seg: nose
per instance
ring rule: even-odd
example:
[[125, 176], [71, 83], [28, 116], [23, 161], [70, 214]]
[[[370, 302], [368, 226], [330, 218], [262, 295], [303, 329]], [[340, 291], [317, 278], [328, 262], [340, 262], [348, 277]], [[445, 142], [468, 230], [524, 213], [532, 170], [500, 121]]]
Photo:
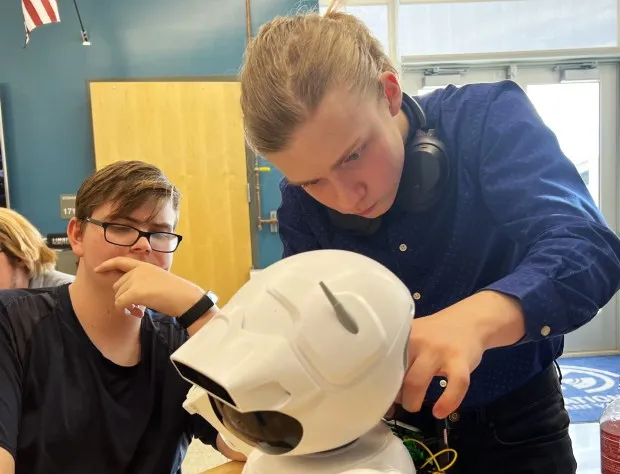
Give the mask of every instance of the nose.
[[148, 240], [145, 236], [141, 236], [135, 244], [131, 247], [131, 251], [133, 252], [142, 253], [149, 253], [153, 250], [152, 249]]
[[364, 184], [358, 181], [350, 181], [346, 179], [341, 179], [334, 184], [337, 194], [337, 200], [340, 210], [345, 212], [352, 213], [359, 210], [359, 205], [364, 198], [366, 193], [366, 188]]

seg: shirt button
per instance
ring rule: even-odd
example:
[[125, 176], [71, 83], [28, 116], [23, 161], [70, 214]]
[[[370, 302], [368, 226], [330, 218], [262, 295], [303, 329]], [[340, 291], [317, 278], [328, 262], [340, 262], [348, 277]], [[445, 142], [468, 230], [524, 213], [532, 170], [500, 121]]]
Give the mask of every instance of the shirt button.
[[413, 296], [414, 300], [420, 300], [421, 298], [421, 294], [419, 292], [415, 292], [414, 294], [413, 292]]
[[551, 332], [551, 328], [548, 326], [543, 326], [541, 329], [541, 335], [545, 337], [549, 336], [549, 335]]
[[449, 415], [449, 420], [452, 422], [458, 422], [460, 419], [460, 415], [458, 412], [454, 412]]
[[447, 387], [447, 381], [445, 379], [441, 379], [443, 380], [440, 380], [439, 385], [443, 388]]
[[407, 249], [407, 245], [403, 243], [404, 244], [400, 244], [399, 249], [401, 252], [405, 252]]

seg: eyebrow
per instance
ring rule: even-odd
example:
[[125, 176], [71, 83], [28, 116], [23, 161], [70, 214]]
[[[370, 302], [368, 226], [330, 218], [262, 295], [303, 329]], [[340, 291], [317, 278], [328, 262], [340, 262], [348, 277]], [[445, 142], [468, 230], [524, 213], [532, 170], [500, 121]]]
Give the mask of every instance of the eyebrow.
[[[331, 165], [330, 170], [332, 170], [340, 166], [356, 149], [361, 141], [361, 137], [357, 137], [341, 156], [335, 163]], [[315, 182], [320, 178], [316, 178], [302, 181], [293, 181], [289, 180], [289, 183], [295, 186], [303, 186]]]
[[[146, 223], [150, 227], [163, 232], [172, 232], [172, 227], [170, 224], [158, 222], [153, 222], [151, 221]], [[144, 225], [145, 223], [134, 218], [130, 217], [124, 217], [119, 217], [116, 219], [127, 221], [133, 224], [138, 225]]]

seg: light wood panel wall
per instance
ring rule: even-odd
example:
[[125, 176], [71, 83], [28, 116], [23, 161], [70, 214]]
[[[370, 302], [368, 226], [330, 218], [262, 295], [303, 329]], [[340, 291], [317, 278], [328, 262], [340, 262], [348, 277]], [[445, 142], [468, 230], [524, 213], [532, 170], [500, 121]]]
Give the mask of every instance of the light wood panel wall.
[[183, 194], [178, 232], [185, 237], [175, 255], [172, 271], [199, 284], [206, 289], [213, 289], [220, 297], [220, 304], [224, 303], [248, 280], [251, 267], [251, 246], [246, 159], [242, 117], [239, 103], [240, 87], [238, 82], [92, 82], [90, 86], [96, 165], [98, 169], [118, 160], [136, 159], [151, 163], [161, 168]]

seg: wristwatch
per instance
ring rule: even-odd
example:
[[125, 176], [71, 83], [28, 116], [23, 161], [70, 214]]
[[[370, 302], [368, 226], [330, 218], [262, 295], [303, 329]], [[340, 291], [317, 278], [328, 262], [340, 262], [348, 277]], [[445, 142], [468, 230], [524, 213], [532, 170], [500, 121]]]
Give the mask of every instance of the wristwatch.
[[187, 329], [208, 311], [217, 303], [218, 299], [217, 295], [213, 292], [209, 290], [201, 297], [201, 299], [180, 316], [177, 319], [181, 326]]

